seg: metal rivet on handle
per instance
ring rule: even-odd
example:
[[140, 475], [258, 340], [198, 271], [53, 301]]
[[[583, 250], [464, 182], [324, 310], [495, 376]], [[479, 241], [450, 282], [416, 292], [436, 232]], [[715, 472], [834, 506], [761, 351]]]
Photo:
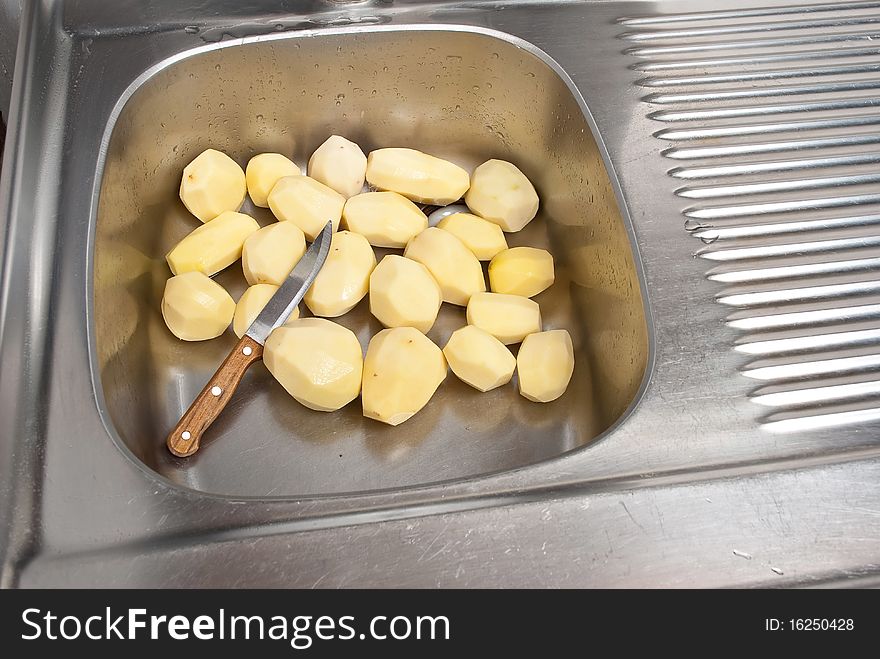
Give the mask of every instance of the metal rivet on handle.
[[214, 386], [211, 390], [211, 394], [216, 397], [221, 395], [220, 394], [222, 393], [222, 389], [218, 386]]
[[191, 439], [191, 434], [189, 431], [185, 431], [181, 434], [181, 438], [184, 440], [188, 440]]
[[251, 347], [249, 346], [245, 346], [242, 351], [242, 353], [246, 356], [250, 356], [253, 352]]

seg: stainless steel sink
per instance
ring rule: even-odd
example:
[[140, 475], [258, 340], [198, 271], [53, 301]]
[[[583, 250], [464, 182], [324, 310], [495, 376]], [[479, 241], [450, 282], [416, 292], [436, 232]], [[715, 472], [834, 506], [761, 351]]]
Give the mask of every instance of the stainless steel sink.
[[[875, 3], [723, 2], [708, 12], [696, 1], [624, 2], [216, 2], [207, 17], [195, 2], [114, 3], [98, 12], [86, 4], [47, 0], [26, 4], [0, 195], [4, 259], [0, 314], [0, 546], [3, 585], [604, 586], [874, 584], [880, 562], [877, 290], [876, 97], [880, 14]], [[182, 346], [169, 338], [156, 311], [165, 250], [191, 226], [174, 194], [180, 167], [207, 145], [222, 148], [241, 160], [265, 148], [285, 148], [302, 160], [329, 132], [343, 132], [365, 146], [411, 145], [471, 164], [489, 155], [511, 158], [535, 180], [544, 201], [542, 216], [519, 242], [551, 245], [561, 261], [561, 281], [540, 300], [553, 326], [570, 326], [578, 338], [578, 379], [562, 401], [546, 406], [527, 405], [512, 390], [482, 397], [449, 380], [425, 412], [397, 429], [379, 428], [359, 418], [356, 405], [333, 418], [299, 409], [264, 372], [254, 372], [196, 460], [178, 463], [161, 451], [161, 438], [224, 352], [224, 341]], [[462, 319], [450, 308], [431, 337], [440, 342]], [[362, 309], [348, 320], [364, 340], [370, 321]]]
[[0, 0], [0, 113], [4, 123], [8, 116], [17, 41], [17, 37], [19, 29], [20, 7], [20, 0]]
[[[639, 280], [625, 222], [581, 97], [552, 60], [525, 42], [483, 30], [416, 27], [288, 33], [206, 46], [156, 66], [125, 91], [116, 123], [111, 122], [93, 249], [97, 391], [102, 389], [108, 423], [131, 452], [171, 481], [209, 492], [232, 495], [305, 495], [393, 488], [475, 476], [523, 466], [581, 448], [610, 427], [633, 402], [647, 366], [648, 338]], [[529, 403], [510, 386], [480, 396], [452, 377], [422, 414], [396, 429], [363, 418], [357, 401], [337, 414], [316, 413], [294, 403], [261, 365], [246, 380], [231, 410], [215, 425], [209, 448], [190, 461], [171, 457], [163, 440], [234, 343], [234, 336], [205, 344], [182, 343], [169, 333], [158, 310], [168, 270], [163, 255], [197, 224], [176, 196], [181, 169], [207, 146], [220, 148], [243, 163], [263, 150], [290, 153], [300, 163], [333, 131], [354, 139], [367, 150], [383, 146], [408, 146], [453, 159], [470, 170], [491, 156], [515, 161], [532, 178], [544, 200], [540, 217], [511, 239], [511, 244], [550, 247], [557, 256], [558, 282], [539, 298], [546, 328], [569, 327], [578, 345], [576, 375], [566, 396], [546, 406]], [[365, 301], [341, 320], [366, 343], [379, 328]], [[430, 336], [442, 347], [452, 332], [465, 324], [463, 308], [446, 305]], [[219, 278], [236, 297], [247, 287], [239, 267], [230, 268]], [[248, 211], [270, 223], [269, 212], [249, 207]]]

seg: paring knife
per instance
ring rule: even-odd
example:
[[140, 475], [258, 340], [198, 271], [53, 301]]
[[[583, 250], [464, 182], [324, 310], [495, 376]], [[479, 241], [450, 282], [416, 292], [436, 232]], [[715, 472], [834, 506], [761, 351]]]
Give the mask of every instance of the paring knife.
[[262, 358], [264, 344], [271, 332], [285, 322], [311, 285], [325, 261], [329, 252], [333, 230], [331, 221], [324, 228], [270, 300], [203, 389], [167, 438], [167, 446], [171, 453], [179, 457], [188, 457], [198, 451], [202, 435], [218, 416], [230, 400], [247, 369], [254, 363]]

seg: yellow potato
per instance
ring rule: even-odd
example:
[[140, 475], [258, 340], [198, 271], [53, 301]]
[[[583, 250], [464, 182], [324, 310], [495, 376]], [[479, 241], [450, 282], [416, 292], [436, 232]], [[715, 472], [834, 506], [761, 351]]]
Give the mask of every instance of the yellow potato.
[[346, 203], [342, 213], [346, 228], [366, 237], [370, 244], [379, 247], [403, 248], [414, 237], [429, 226], [427, 216], [412, 202], [405, 197], [395, 192], [368, 192], [351, 197]]
[[468, 189], [470, 182], [468, 173], [463, 169], [448, 161], [409, 148], [386, 148], [373, 151], [369, 154], [365, 179], [373, 186], [379, 189], [397, 192], [414, 201], [441, 206], [447, 205], [459, 199]]
[[280, 285], [303, 255], [306, 248], [305, 238], [301, 229], [293, 222], [278, 222], [262, 228], [254, 233], [245, 241], [242, 252], [242, 268], [247, 282], [251, 285], [262, 283]]
[[440, 286], [444, 301], [461, 306], [467, 305], [472, 294], [486, 290], [481, 264], [474, 255], [460, 240], [450, 233], [435, 227], [429, 227], [410, 241], [406, 248], [404, 256], [424, 264]]
[[499, 225], [505, 232], [518, 232], [534, 218], [538, 210], [539, 198], [532, 184], [522, 172], [513, 164], [502, 160], [489, 160], [475, 169], [472, 176], [471, 186], [465, 197], [466, 203], [473, 213]]
[[214, 149], [208, 149], [198, 156], [184, 168], [180, 186], [179, 195], [186, 208], [202, 222], [211, 221], [225, 211], [238, 211], [244, 201], [247, 190], [245, 174], [239, 165], [228, 156]]
[[473, 295], [467, 307], [467, 322], [480, 328], [497, 338], [506, 345], [517, 343], [523, 340], [527, 335], [541, 331], [541, 318], [539, 305], [531, 299], [520, 296], [492, 293], [478, 293]]
[[304, 297], [304, 301], [315, 316], [332, 317], [341, 316], [353, 308], [368, 293], [370, 276], [376, 265], [375, 254], [366, 239], [362, 235], [346, 231], [339, 231], [333, 235], [327, 259]]
[[309, 241], [313, 241], [326, 225], [328, 221], [332, 221], [334, 231], [338, 230], [345, 198], [334, 190], [307, 176], [290, 176], [279, 179], [268, 196], [269, 207], [277, 219], [295, 223], [303, 232]]
[[424, 333], [428, 332], [436, 320], [442, 301], [442, 293], [438, 284], [425, 266], [418, 262], [398, 255], [391, 254], [384, 257], [371, 274], [369, 288], [370, 312], [386, 327], [413, 327]]
[[363, 189], [367, 164], [367, 159], [363, 152], [357, 144], [337, 135], [333, 135], [324, 142], [312, 155], [308, 164], [308, 176], [331, 188], [346, 198], [359, 194]]
[[232, 321], [236, 306], [234, 301], [224, 288], [202, 273], [196, 271], [192, 271], [172, 277], [167, 280], [161, 305], [162, 314], [167, 326], [176, 337], [188, 341], [198, 341], [214, 338], [223, 333]]
[[460, 239], [474, 254], [481, 261], [490, 260], [497, 254], [507, 249], [507, 243], [503, 231], [498, 225], [470, 213], [455, 213], [444, 218], [436, 226], [451, 233]]
[[247, 238], [254, 234], [259, 228], [259, 224], [248, 215], [227, 210], [209, 223], [199, 226], [179, 242], [165, 257], [170, 268], [175, 275], [193, 271], [197, 271], [210, 276], [222, 270], [241, 258], [243, 246]]
[[364, 363], [362, 395], [363, 416], [395, 426], [406, 421], [426, 405], [447, 374], [447, 365], [442, 351], [429, 339], [415, 328], [407, 327], [399, 327], [380, 331], [370, 340]]
[[521, 346], [517, 358], [518, 379], [520, 393], [528, 399], [537, 402], [549, 402], [558, 398], [564, 393], [570, 381], [574, 367], [574, 356], [571, 338], [567, 330], [552, 330], [532, 334], [526, 337]]
[[360, 344], [352, 331], [331, 321], [320, 318], [302, 318], [290, 321], [272, 332], [265, 344], [264, 362], [269, 371], [293, 398], [308, 408], [319, 411], [333, 411], [341, 408], [356, 398], [360, 392], [363, 362]]
[[516, 360], [508, 348], [496, 338], [487, 332], [473, 325], [469, 325], [455, 331], [451, 336], [443, 351], [451, 369], [461, 380], [482, 392], [496, 388], [509, 382], [516, 367]]
[[241, 338], [246, 333], [250, 326], [277, 290], [279, 286], [265, 283], [249, 286], [241, 296], [236, 305], [233, 321], [233, 330], [237, 337]]
[[264, 153], [255, 156], [250, 159], [246, 167], [246, 177], [247, 189], [251, 199], [255, 205], [263, 208], [268, 207], [268, 196], [277, 181], [286, 176], [296, 176], [302, 174], [299, 166], [282, 154], [276, 153]]
[[[266, 284], [256, 284], [251, 286], [243, 293], [236, 306], [233, 322], [233, 332], [240, 338], [245, 334], [260, 313], [278, 289], [278, 285]], [[295, 307], [289, 318], [288, 322], [299, 318], [299, 308]]]
[[501, 252], [493, 258], [488, 268], [490, 288], [494, 292], [531, 297], [545, 290], [554, 283], [554, 263], [552, 255], [546, 250], [529, 247], [515, 247]]

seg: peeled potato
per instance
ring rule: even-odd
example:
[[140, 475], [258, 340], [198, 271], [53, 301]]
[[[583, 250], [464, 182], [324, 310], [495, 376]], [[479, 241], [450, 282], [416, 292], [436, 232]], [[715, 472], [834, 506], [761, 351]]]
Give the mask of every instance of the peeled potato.
[[516, 360], [508, 348], [496, 338], [487, 332], [473, 325], [469, 325], [455, 331], [451, 336], [443, 351], [451, 369], [461, 380], [482, 392], [485, 392], [505, 384], [510, 381], [516, 366]]
[[494, 292], [531, 297], [547, 289], [554, 281], [554, 264], [552, 255], [546, 250], [529, 247], [515, 247], [501, 252], [492, 259], [488, 269], [491, 290]]
[[571, 338], [567, 330], [552, 330], [532, 334], [526, 337], [521, 346], [517, 358], [518, 377], [520, 393], [528, 399], [537, 402], [549, 402], [558, 398], [565, 392], [573, 373], [574, 365], [574, 356]]
[[514, 164], [501, 160], [490, 160], [475, 168], [472, 177], [471, 186], [465, 197], [466, 204], [475, 214], [499, 225], [504, 231], [511, 232], [519, 231], [531, 221], [537, 213], [539, 202], [538, 196], [533, 186], [526, 176]]
[[405, 197], [395, 192], [368, 192], [351, 197], [346, 203], [343, 212], [343, 219], [347, 228], [366, 237], [370, 244], [379, 247], [403, 248], [415, 236], [428, 227], [428, 218], [415, 204]]
[[237, 163], [228, 156], [214, 149], [208, 149], [200, 154], [184, 168], [179, 193], [181, 200], [189, 211], [203, 222], [211, 221], [225, 211], [237, 211], [241, 207], [247, 192], [245, 173]]
[[277, 181], [284, 177], [300, 175], [301, 171], [298, 165], [283, 155], [276, 153], [263, 153], [251, 158], [246, 167], [246, 179], [247, 189], [251, 199], [255, 205], [263, 208], [268, 207], [268, 196]]
[[228, 211], [221, 214], [210, 222], [199, 226], [179, 242], [165, 257], [174, 275], [195, 271], [211, 276], [222, 270], [241, 258], [243, 246], [247, 238], [254, 234], [259, 228], [259, 224], [248, 215], [236, 212]]
[[[237, 337], [241, 338], [246, 332], [279, 287], [271, 284], [255, 284], [246, 289], [236, 305], [233, 321], [233, 330]], [[294, 313], [298, 315], [298, 308]]]
[[332, 221], [334, 231], [338, 230], [345, 198], [334, 190], [307, 176], [290, 176], [279, 179], [268, 196], [269, 207], [277, 219], [287, 221], [291, 221], [301, 229], [309, 241], [314, 241], [326, 225], [328, 221]]
[[414, 201], [441, 206], [449, 204], [459, 199], [468, 189], [470, 182], [468, 173], [463, 169], [448, 161], [409, 148], [386, 148], [373, 151], [369, 154], [365, 179], [373, 186], [381, 190], [394, 191]]
[[363, 362], [360, 344], [352, 331], [331, 321], [320, 318], [302, 318], [290, 321], [273, 331], [266, 342], [263, 359], [269, 371], [293, 398], [310, 409], [321, 411], [333, 411], [341, 408], [356, 398], [360, 392]]
[[529, 334], [541, 331], [541, 319], [539, 305], [532, 300], [521, 296], [492, 293], [478, 293], [473, 295], [467, 306], [467, 322], [480, 328], [497, 338], [506, 345], [520, 342]]
[[359, 194], [363, 189], [367, 164], [367, 159], [363, 152], [357, 144], [337, 135], [333, 135], [324, 142], [312, 155], [308, 164], [308, 175], [314, 179], [331, 188], [346, 198]]
[[426, 405], [447, 374], [447, 364], [442, 352], [430, 339], [413, 327], [398, 327], [380, 331], [370, 340], [364, 363], [362, 395], [363, 416], [395, 426], [406, 421]]
[[503, 231], [498, 225], [470, 213], [456, 213], [446, 217], [438, 223], [437, 227], [451, 233], [460, 239], [474, 254], [480, 261], [492, 259], [495, 255], [507, 249], [507, 243]]
[[[247, 332], [251, 325], [278, 289], [278, 285], [266, 284], [256, 284], [251, 286], [243, 293], [236, 306], [233, 321], [233, 332], [240, 338]], [[288, 321], [298, 319], [300, 314], [299, 308], [295, 307], [290, 316]]]
[[442, 301], [442, 293], [438, 284], [425, 266], [418, 262], [398, 255], [391, 254], [384, 257], [369, 277], [370, 312], [386, 327], [397, 327], [406, 326], [415, 328], [424, 333], [428, 332], [436, 320]]
[[365, 237], [348, 231], [340, 231], [333, 234], [328, 256], [312, 285], [305, 294], [304, 301], [315, 316], [335, 317], [345, 314], [355, 306], [368, 293], [370, 276], [376, 265], [375, 255]]
[[486, 290], [485, 281], [480, 263], [474, 255], [460, 240], [450, 233], [435, 227], [429, 227], [412, 239], [407, 246], [404, 255], [425, 265], [440, 286], [444, 301], [461, 306], [466, 306], [472, 294]]
[[245, 278], [250, 285], [265, 283], [279, 285], [286, 279], [290, 272], [303, 255], [306, 247], [304, 234], [298, 226], [291, 222], [278, 222], [262, 228], [250, 235], [244, 244], [242, 251], [242, 266]]
[[236, 306], [234, 301], [224, 288], [201, 272], [191, 271], [167, 279], [161, 306], [162, 314], [167, 326], [176, 337], [188, 341], [198, 341], [214, 338], [223, 333], [232, 321]]

